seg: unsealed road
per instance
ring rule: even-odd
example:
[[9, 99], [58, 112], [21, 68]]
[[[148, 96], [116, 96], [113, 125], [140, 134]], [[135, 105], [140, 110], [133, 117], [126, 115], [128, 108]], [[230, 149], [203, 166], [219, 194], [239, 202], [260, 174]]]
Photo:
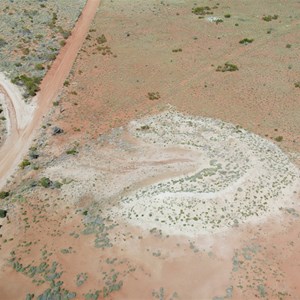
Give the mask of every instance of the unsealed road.
[[[76, 58], [77, 54], [83, 43], [91, 23], [93, 20], [101, 0], [87, 0], [87, 2], [80, 17], [74, 27], [71, 35], [62, 49], [41, 83], [40, 90], [36, 98], [37, 106], [33, 114], [32, 119], [23, 129], [11, 128], [11, 131], [0, 150], [0, 189], [4, 186], [11, 175], [13, 174], [21, 160], [26, 154], [35, 136], [37, 131], [40, 127], [43, 116], [48, 112], [53, 102], [59, 94], [64, 82], [68, 75]], [[11, 120], [11, 124], [18, 124], [17, 120]]]

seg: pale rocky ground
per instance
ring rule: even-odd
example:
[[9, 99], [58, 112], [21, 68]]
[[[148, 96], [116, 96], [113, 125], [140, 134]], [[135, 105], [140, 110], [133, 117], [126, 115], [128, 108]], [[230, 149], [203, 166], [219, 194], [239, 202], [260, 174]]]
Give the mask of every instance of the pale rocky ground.
[[[62, 93], [57, 104], [45, 118], [34, 144], [39, 155], [38, 159], [30, 159], [31, 165], [18, 172], [10, 182], [11, 195], [2, 201], [1, 207], [9, 208], [9, 220], [3, 220], [0, 269], [0, 289], [5, 299], [25, 299], [26, 295], [64, 295], [65, 299], [250, 299], [298, 299], [300, 294], [299, 275], [300, 224], [299, 151], [299, 90], [293, 86], [298, 79], [299, 19], [296, 1], [282, 1], [222, 2], [213, 13], [225, 21], [217, 25], [192, 14], [193, 1], [148, 2], [150, 1], [103, 1], [85, 44], [79, 55], [69, 80], [70, 84]], [[227, 61], [238, 64], [239, 72], [215, 72], [216, 67]], [[279, 19], [266, 22], [261, 19], [264, 14], [279, 14]], [[53, 184], [47, 189], [38, 182], [43, 177], [49, 178]], [[255, 39], [251, 45], [240, 45], [238, 41], [246, 37]], [[150, 101], [147, 92], [159, 92], [160, 99]], [[64, 133], [52, 136], [53, 126], [64, 128]], [[96, 39], [104, 33], [108, 42], [99, 45]], [[203, 5], [215, 6], [215, 2], [209, 1]], [[226, 13], [231, 13], [231, 18], [223, 18]], [[63, 185], [54, 189], [56, 181]], [[181, 47], [183, 52], [171, 52]], [[283, 136], [281, 143], [274, 139]], [[18, 290], [13, 288], [18, 281]]]
[[8, 129], [7, 123], [8, 113], [5, 100], [5, 96], [3, 93], [2, 95], [0, 90], [0, 112], [1, 110], [0, 117], [0, 145], [4, 142], [7, 132], [7, 127]]

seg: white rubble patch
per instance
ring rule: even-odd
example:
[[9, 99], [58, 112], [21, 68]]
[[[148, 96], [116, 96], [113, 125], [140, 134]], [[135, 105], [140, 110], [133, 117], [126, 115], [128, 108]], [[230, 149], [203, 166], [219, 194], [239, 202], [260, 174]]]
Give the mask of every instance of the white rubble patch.
[[5, 95], [0, 92], [0, 100], [1, 108], [3, 111], [3, 115], [5, 118], [5, 122], [4, 131], [2, 131], [6, 134], [8, 134], [10, 133], [9, 118], [9, 114], [6, 103], [5, 99]]
[[64, 200], [81, 206], [87, 196], [94, 201], [94, 208], [87, 206], [88, 210], [95, 209], [115, 220], [124, 221], [147, 230], [155, 228], [162, 230], [166, 234], [177, 234], [190, 236], [221, 231], [243, 223], [254, 222], [262, 222], [269, 216], [278, 216], [281, 211], [296, 205], [295, 199], [300, 193], [300, 178], [299, 171], [276, 145], [258, 136], [236, 126], [214, 119], [189, 116], [172, 111], [132, 122], [127, 127], [113, 129], [110, 134], [101, 136], [96, 143], [79, 149], [79, 154], [75, 157], [64, 154], [51, 166], [46, 169], [44, 175], [52, 180], [67, 181], [61, 188]]
[[[26, 127], [29, 122], [31, 121], [36, 105], [33, 100], [30, 104], [25, 103], [25, 102], [20, 89], [15, 85], [11, 83], [9, 79], [2, 73], [0, 73], [0, 85], [3, 86], [7, 93], [10, 98], [11, 99], [6, 99], [7, 101], [11, 100], [12, 101], [11, 106], [14, 108], [16, 120], [9, 120], [9, 123], [13, 122], [17, 122], [16, 123], [18, 129], [22, 129]], [[7, 126], [8, 133], [10, 131], [9, 126]]]
[[214, 23], [222, 21], [221, 22], [224, 20], [222, 18], [214, 16], [210, 16], [205, 18], [208, 22]]
[[[219, 231], [246, 222], [260, 221], [271, 214], [277, 214], [280, 208], [292, 204], [294, 191], [299, 191], [299, 170], [291, 163], [286, 155], [274, 144], [258, 136], [233, 125], [212, 119], [188, 116], [174, 112], [167, 112], [146, 119], [131, 122], [128, 129], [130, 134], [137, 139], [144, 148], [151, 147], [162, 152], [173, 147], [178, 147], [187, 152], [191, 151], [196, 168], [193, 172], [169, 178], [142, 187], [121, 198], [119, 205], [110, 210], [109, 214], [115, 217], [122, 217], [132, 224], [140, 226], [146, 229], [159, 228], [170, 234], [176, 234], [193, 235], [199, 233]], [[194, 157], [197, 152], [199, 157]], [[178, 159], [182, 154], [178, 153]], [[145, 156], [150, 155], [145, 152]]]

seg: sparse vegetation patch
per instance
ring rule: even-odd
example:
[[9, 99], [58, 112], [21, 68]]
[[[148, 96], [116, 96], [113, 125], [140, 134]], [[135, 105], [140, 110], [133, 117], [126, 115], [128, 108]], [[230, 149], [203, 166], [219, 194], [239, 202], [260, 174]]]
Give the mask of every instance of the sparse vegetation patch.
[[273, 20], [276, 20], [280, 17], [276, 14], [274, 15], [265, 15], [262, 17], [262, 21], [263, 20], [267, 22], [269, 22]]
[[300, 81], [296, 82], [295, 81], [294, 85], [296, 88], [300, 88]]
[[159, 92], [149, 92], [148, 95], [149, 100], [156, 100], [160, 99], [160, 95]]
[[239, 43], [245, 45], [247, 45], [253, 42], [255, 40], [253, 39], [245, 38], [241, 40], [240, 39]]
[[199, 7], [195, 7], [192, 9], [192, 13], [199, 16], [209, 15], [213, 14], [213, 13], [210, 7], [208, 6], [203, 6]]
[[229, 63], [230, 62], [226, 62], [223, 66], [219, 65], [216, 70], [218, 72], [231, 72], [238, 71], [239, 69], [237, 65]]

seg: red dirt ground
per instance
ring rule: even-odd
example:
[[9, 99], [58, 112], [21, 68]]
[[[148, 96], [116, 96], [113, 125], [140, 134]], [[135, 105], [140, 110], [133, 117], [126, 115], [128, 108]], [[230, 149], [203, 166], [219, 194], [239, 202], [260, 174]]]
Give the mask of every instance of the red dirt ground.
[[[36, 142], [44, 140], [46, 145], [41, 151], [48, 167], [64, 159], [63, 152], [75, 142], [93, 148], [97, 138], [112, 128], [125, 125], [133, 119], [163, 110], [170, 104], [180, 111], [191, 114], [211, 117], [238, 124], [251, 131], [274, 141], [300, 166], [300, 119], [299, 90], [293, 86], [299, 79], [300, 62], [298, 58], [300, 34], [297, 12], [300, 4], [296, 1], [253, 1], [249, 2], [223, 1], [214, 11], [214, 15], [222, 17], [225, 21], [217, 25], [198, 18], [191, 13], [193, 1], [158, 2], [157, 1], [103, 1], [83, 47], [79, 53], [69, 79], [71, 85], [63, 88], [59, 104], [45, 120], [64, 129], [65, 135], [50, 137], [50, 129], [42, 130]], [[113, 268], [118, 271], [123, 282], [122, 289], [111, 294], [109, 299], [154, 299], [162, 287], [165, 299], [176, 299], [175, 291], [180, 299], [212, 299], [217, 296], [226, 299], [298, 299], [300, 294], [299, 274], [300, 232], [300, 217], [283, 211], [280, 218], [270, 218], [258, 225], [245, 225], [230, 229], [222, 233], [196, 237], [192, 240], [183, 236], [159, 236], [122, 223], [111, 231], [110, 238], [113, 242], [113, 247], [102, 250], [94, 247], [95, 235], [81, 235], [76, 239], [70, 236], [70, 232], [82, 232], [82, 211], [76, 211], [90, 206], [96, 199], [87, 193], [74, 207], [70, 204], [74, 199], [65, 197], [59, 190], [25, 189], [29, 180], [42, 176], [43, 169], [36, 171], [26, 170], [18, 173], [15, 195], [24, 195], [27, 201], [16, 200], [12, 208], [13, 214], [8, 225], [5, 220], [2, 240], [7, 239], [7, 243], [2, 243], [1, 257], [8, 258], [11, 251], [22, 241], [33, 241], [30, 253], [25, 253], [22, 247], [17, 247], [17, 254], [23, 263], [33, 260], [40, 262], [40, 249], [44, 246], [53, 253], [49, 261], [57, 261], [61, 264], [63, 287], [80, 294], [102, 289], [105, 284], [105, 272], [110, 272]], [[16, 272], [1, 259], [0, 289], [7, 300], [23, 298], [26, 293], [33, 292], [37, 295], [46, 289], [45, 285], [37, 287], [25, 276]], [[216, 67], [228, 61], [237, 65], [240, 70], [235, 72], [216, 72]], [[104, 33], [108, 41], [103, 45], [110, 47], [112, 54], [103, 55], [96, 38]], [[86, 272], [89, 277], [86, 283], [80, 287], [75, 287], [76, 274]], [[264, 14], [279, 14], [279, 19], [267, 23], [261, 19]], [[148, 92], [159, 92], [160, 100], [149, 100], [147, 96]], [[248, 45], [238, 44], [242, 38], [254, 38], [254, 42]], [[21, 213], [26, 210], [29, 217], [30, 228], [25, 229], [26, 223]], [[73, 253], [62, 255], [60, 250], [72, 246]], [[299, 194], [295, 194], [295, 210], [299, 213]], [[113, 265], [106, 263], [107, 258], [118, 258]], [[231, 297], [226, 297], [226, 289], [233, 287]], [[283, 135], [283, 141], [277, 143], [273, 139]], [[32, 222], [34, 216], [42, 218], [39, 223]], [[225, 13], [231, 13], [231, 18], [224, 18]], [[207, 1], [208, 6], [214, 6], [215, 2]], [[182, 47], [182, 52], [171, 51]], [[17, 281], [19, 289], [13, 289]], [[162, 255], [155, 255], [159, 249]], [[81, 159], [75, 156], [73, 161]]]

